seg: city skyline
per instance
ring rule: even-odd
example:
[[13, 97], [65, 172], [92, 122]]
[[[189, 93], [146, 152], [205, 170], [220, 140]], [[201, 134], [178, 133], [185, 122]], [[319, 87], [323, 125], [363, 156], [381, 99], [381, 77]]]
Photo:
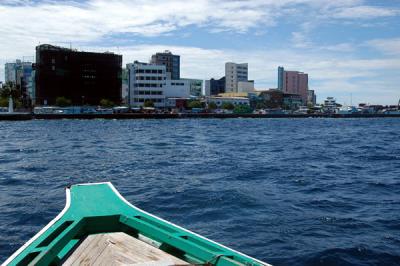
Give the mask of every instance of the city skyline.
[[288, 69], [309, 73], [309, 87], [317, 93], [319, 103], [328, 96], [334, 96], [339, 102], [350, 104], [351, 96], [354, 103], [367, 102], [374, 104], [396, 104], [400, 97], [400, 33], [396, 26], [399, 22], [400, 6], [398, 2], [374, 5], [372, 1], [344, 0], [329, 3], [313, 0], [286, 0], [278, 2], [262, 0], [246, 1], [193, 1], [189, 3], [182, 1], [157, 1], [149, 5], [144, 1], [102, 0], [72, 1], [32, 1], [6, 0], [0, 3], [0, 11], [3, 18], [0, 28], [2, 39], [0, 46], [0, 80], [4, 80], [4, 63], [34, 55], [35, 45], [46, 43], [67, 46], [88, 51], [111, 51], [123, 55], [124, 65], [135, 60], [148, 61], [155, 52], [167, 50], [181, 56], [181, 76], [206, 80], [223, 76], [225, 62], [245, 62], [249, 64], [249, 80], [255, 80], [255, 89], [277, 88], [277, 67], [281, 65]]

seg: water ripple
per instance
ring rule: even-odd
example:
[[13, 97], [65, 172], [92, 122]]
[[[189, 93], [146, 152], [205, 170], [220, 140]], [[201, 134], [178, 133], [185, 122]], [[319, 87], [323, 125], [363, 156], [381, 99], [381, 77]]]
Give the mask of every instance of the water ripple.
[[65, 202], [64, 186], [75, 183], [111, 181], [128, 200], [139, 207], [250, 255], [277, 265], [400, 265], [400, 197], [400, 119], [219, 119], [194, 120], [96, 120], [90, 121], [76, 120], [9, 122], [0, 122], [0, 262], [7, 257], [61, 211]]

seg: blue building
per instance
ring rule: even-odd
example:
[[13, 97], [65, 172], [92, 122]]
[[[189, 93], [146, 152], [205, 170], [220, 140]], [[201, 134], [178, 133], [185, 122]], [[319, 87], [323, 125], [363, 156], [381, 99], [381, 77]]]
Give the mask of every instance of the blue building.
[[26, 62], [19, 60], [14, 61], [16, 62], [10, 63], [5, 63], [5, 81], [14, 83], [20, 91], [24, 105], [28, 105], [30, 100], [31, 98], [32, 100], [33, 86], [32, 72], [33, 72], [32, 62]]
[[284, 75], [284, 68], [280, 66], [278, 68], [278, 90], [283, 91]]

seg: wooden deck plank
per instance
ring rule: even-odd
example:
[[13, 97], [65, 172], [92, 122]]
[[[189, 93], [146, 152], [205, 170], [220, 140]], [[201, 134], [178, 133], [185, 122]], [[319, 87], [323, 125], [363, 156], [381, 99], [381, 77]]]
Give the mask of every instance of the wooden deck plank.
[[117, 266], [127, 265], [138, 266], [150, 265], [154, 266], [185, 265], [190, 265], [190, 264], [169, 254], [127, 234], [121, 232], [115, 233], [90, 235], [82, 242], [62, 265], [69, 266], [83, 265], [88, 266], [100, 266], [104, 265]]

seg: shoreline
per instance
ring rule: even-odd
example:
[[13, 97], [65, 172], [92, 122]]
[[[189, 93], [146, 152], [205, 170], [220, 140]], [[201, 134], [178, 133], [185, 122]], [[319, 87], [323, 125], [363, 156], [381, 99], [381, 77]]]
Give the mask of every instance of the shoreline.
[[107, 114], [42, 114], [20, 113], [0, 113], [0, 121], [7, 121], [46, 120], [69, 119], [216, 119], [239, 118], [400, 118], [400, 114], [226, 114], [204, 113], [192, 113], [170, 114], [155, 114], [133, 113]]

